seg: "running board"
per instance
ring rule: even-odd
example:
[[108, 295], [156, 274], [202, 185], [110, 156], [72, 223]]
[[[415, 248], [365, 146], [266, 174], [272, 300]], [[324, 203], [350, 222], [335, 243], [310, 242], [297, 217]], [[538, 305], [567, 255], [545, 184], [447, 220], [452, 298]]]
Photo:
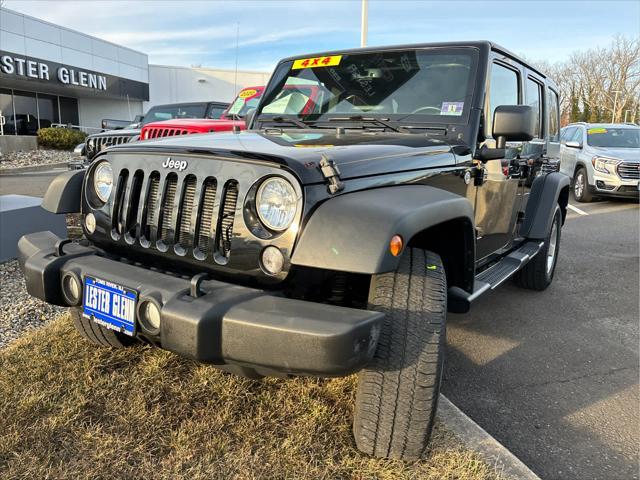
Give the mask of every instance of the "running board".
[[448, 291], [448, 311], [456, 313], [465, 313], [469, 311], [472, 302], [488, 291], [496, 288], [510, 278], [538, 254], [544, 244], [542, 241], [530, 241], [503, 258], [494, 265], [478, 274], [475, 278], [473, 292], [470, 293], [458, 287], [451, 287]]

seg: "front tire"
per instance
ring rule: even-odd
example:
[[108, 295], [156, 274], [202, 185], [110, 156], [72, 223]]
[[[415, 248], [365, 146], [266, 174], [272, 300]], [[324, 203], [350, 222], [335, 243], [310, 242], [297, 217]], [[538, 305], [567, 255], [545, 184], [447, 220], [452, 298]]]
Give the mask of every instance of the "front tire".
[[357, 447], [368, 455], [406, 460], [415, 460], [423, 457], [433, 426], [441, 383], [446, 335], [447, 289], [445, 272], [440, 257], [434, 253], [417, 249], [407, 249], [400, 260], [397, 271], [374, 276], [371, 283], [369, 309], [385, 312], [385, 316], [376, 353], [371, 363], [360, 373], [355, 408], [353, 431]]
[[562, 216], [560, 207], [556, 205], [554, 213], [552, 225], [544, 244], [536, 256], [519, 271], [514, 275], [514, 281], [519, 287], [539, 291], [545, 290], [552, 283], [557, 263], [561, 236]]
[[117, 348], [125, 348], [139, 342], [136, 339], [112, 330], [105, 328], [86, 318], [82, 314], [82, 309], [77, 307], [72, 307], [69, 312], [74, 324], [80, 335], [90, 342], [104, 347]]
[[587, 203], [593, 201], [594, 198], [592, 194], [589, 190], [588, 177], [586, 169], [583, 167], [579, 167], [574, 176], [573, 183], [573, 192], [575, 200], [582, 203]]

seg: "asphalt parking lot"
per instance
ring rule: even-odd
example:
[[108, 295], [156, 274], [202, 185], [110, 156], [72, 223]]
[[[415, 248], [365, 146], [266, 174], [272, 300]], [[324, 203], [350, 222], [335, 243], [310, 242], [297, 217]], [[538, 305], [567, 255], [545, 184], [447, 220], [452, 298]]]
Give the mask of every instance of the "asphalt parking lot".
[[448, 319], [448, 351], [445, 371], [444, 394], [544, 479], [638, 479], [638, 446], [640, 442], [639, 401], [639, 235], [640, 209], [633, 202], [614, 200], [585, 204], [574, 204], [582, 213], [571, 210], [563, 230], [559, 262], [553, 285], [544, 292], [523, 291], [512, 284], [505, 285], [480, 300], [468, 315], [450, 315]]
[[[509, 283], [481, 299], [468, 315], [450, 315], [448, 321], [448, 350], [443, 393], [456, 405], [502, 443], [544, 479], [638, 479], [638, 447], [640, 443], [639, 394], [639, 241], [640, 207], [631, 201], [612, 200], [573, 205], [563, 229], [559, 262], [554, 283], [545, 293], [522, 290]], [[57, 172], [39, 172], [24, 175], [0, 177], [0, 189], [3, 194], [16, 193], [41, 196]]]

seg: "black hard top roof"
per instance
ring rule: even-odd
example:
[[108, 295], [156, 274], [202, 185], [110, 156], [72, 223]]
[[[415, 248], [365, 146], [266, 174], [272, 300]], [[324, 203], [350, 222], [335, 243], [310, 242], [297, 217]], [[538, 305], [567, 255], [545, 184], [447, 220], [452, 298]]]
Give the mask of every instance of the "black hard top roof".
[[159, 107], [169, 107], [179, 105], [185, 106], [200, 105], [205, 105], [214, 104], [227, 107], [226, 106], [231, 105], [227, 102], [211, 101], [199, 101], [195, 102], [178, 102], [167, 104], [152, 105], [149, 109]]
[[350, 54], [370, 52], [376, 52], [384, 50], [395, 50], [410, 49], [429, 48], [460, 47], [468, 47], [496, 51], [526, 66], [540, 75], [544, 78], [548, 78], [545, 74], [520, 57], [501, 46], [493, 42], [484, 40], [478, 41], [443, 42], [431, 43], [406, 44], [398, 45], [372, 46], [370, 47], [346, 49], [312, 53], [287, 57], [279, 62], [289, 61], [301, 58], [326, 56], [344, 54]]

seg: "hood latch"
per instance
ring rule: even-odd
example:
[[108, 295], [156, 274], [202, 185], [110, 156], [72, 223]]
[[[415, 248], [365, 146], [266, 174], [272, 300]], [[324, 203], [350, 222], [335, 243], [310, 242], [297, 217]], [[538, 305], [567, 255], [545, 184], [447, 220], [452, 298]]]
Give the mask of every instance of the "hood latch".
[[323, 154], [319, 163], [319, 167], [324, 177], [328, 182], [328, 189], [330, 194], [336, 194], [344, 189], [344, 184], [340, 178], [340, 172], [335, 162]]

